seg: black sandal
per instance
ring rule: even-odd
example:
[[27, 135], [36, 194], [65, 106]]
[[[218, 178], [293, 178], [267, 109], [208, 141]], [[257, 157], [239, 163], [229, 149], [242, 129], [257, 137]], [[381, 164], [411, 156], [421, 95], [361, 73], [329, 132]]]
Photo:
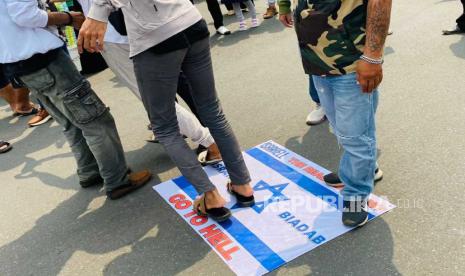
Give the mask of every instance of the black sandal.
[[228, 220], [231, 216], [232, 215], [230, 210], [229, 209], [224, 207], [207, 209], [206, 206], [206, 198], [204, 193], [201, 197], [196, 199], [193, 206], [194, 207], [194, 211], [196, 211], [199, 216], [207, 217], [208, 216], [212, 218], [214, 220], [218, 222], [222, 222]]
[[233, 190], [231, 182], [228, 182], [227, 187], [228, 192], [236, 197], [238, 205], [243, 208], [250, 207], [254, 205], [255, 205], [255, 200], [253, 195], [251, 196], [245, 196], [241, 195]]
[[9, 143], [4, 141], [0, 141], [0, 154], [5, 153], [11, 150], [12, 149], [12, 145]]

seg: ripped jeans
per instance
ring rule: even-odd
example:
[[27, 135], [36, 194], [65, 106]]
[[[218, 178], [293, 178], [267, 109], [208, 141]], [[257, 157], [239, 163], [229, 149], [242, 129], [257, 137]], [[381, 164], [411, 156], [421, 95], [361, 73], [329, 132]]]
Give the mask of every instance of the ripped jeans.
[[379, 92], [376, 90], [370, 94], [362, 93], [361, 87], [357, 82], [355, 73], [345, 75], [327, 77], [313, 76], [314, 83], [317, 90], [323, 108], [325, 109], [326, 115], [337, 137], [339, 143], [344, 149], [340, 164], [338, 173], [340, 178], [345, 185], [342, 194], [345, 200], [349, 200], [358, 197], [365, 198], [373, 191], [377, 155], [375, 117], [378, 101], [378, 96]]
[[77, 163], [77, 171], [80, 181], [86, 181], [99, 175], [103, 178], [106, 191], [110, 191], [121, 185], [128, 184], [127, 168], [124, 153], [114, 120], [109, 110], [92, 89], [88, 81], [80, 75], [69, 56], [61, 49], [48, 66], [33, 73], [18, 77], [20, 81], [26, 85], [44, 105], [46, 109], [52, 116], [64, 129], [64, 134], [68, 141]]

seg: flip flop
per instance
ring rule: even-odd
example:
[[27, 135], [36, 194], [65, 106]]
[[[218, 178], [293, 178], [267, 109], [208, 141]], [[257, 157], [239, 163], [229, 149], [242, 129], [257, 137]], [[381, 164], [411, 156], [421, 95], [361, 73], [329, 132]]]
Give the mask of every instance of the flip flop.
[[201, 152], [198, 155], [198, 160], [201, 164], [203, 166], [214, 165], [220, 163], [222, 160], [222, 158], [213, 159], [211, 160], [207, 160], [208, 150]]
[[0, 141], [0, 154], [5, 153], [11, 150], [12, 149], [12, 145], [9, 143], [4, 141]]
[[228, 192], [236, 197], [238, 205], [243, 208], [250, 207], [254, 205], [255, 205], [255, 200], [253, 195], [248, 197], [241, 195], [233, 190], [232, 187], [232, 183], [229, 181], [227, 184], [227, 188]]
[[198, 216], [209, 217], [218, 222], [220, 222], [228, 220], [231, 216], [231, 211], [227, 208], [223, 207], [217, 208], [213, 208], [207, 209], [206, 206], [206, 201], [205, 194], [203, 194], [203, 195], [195, 200], [193, 205], [194, 211], [196, 211]]

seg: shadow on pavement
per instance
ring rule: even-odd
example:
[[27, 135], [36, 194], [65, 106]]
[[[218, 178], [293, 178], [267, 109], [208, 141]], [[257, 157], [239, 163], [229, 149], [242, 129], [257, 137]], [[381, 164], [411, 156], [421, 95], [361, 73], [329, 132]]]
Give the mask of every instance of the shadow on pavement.
[[450, 45], [450, 48], [456, 57], [463, 59], [465, 59], [465, 35], [461, 34], [461, 39], [457, 42]]
[[[380, 217], [370, 222], [364, 227], [345, 234], [319, 247], [312, 251], [301, 256], [287, 264], [284, 269], [296, 267], [308, 267], [312, 274], [319, 275], [401, 275], [393, 262], [393, 251], [394, 246], [392, 233], [387, 223]], [[269, 275], [277, 275], [276, 271]]]
[[342, 148], [338, 144], [334, 135], [329, 132], [329, 125], [326, 121], [324, 124], [309, 127], [308, 132], [300, 139], [297, 137], [293, 137], [287, 140], [285, 144], [285, 147], [299, 154], [313, 162], [331, 171], [336, 172], [342, 152]]
[[[173, 164], [169, 162], [161, 147], [146, 146], [138, 150], [127, 153], [128, 163], [137, 169], [141, 166], [150, 168], [154, 174], [154, 179], [140, 190], [120, 200], [105, 200], [103, 191], [99, 188], [80, 189], [75, 176], [65, 179], [59, 179], [51, 174], [43, 175], [33, 170], [34, 165], [29, 165], [32, 169], [31, 177], [40, 177], [43, 184], [55, 186], [60, 181], [63, 187], [77, 189], [76, 193], [47, 214], [38, 219], [33, 227], [22, 236], [0, 248], [0, 275], [58, 275], [74, 254], [82, 254], [82, 251], [88, 254], [100, 255], [116, 251], [120, 255], [108, 265], [104, 273], [113, 274], [135, 274], [142, 269], [144, 273], [153, 275], [163, 273], [173, 274], [182, 271], [204, 257], [211, 250], [199, 239], [193, 239], [188, 227], [152, 189], [153, 185], [160, 182], [158, 174], [173, 168]], [[174, 254], [179, 255], [176, 262], [171, 261]], [[180, 252], [192, 252], [192, 254], [178, 254]], [[81, 267], [87, 265], [80, 263]], [[133, 160], [139, 160], [136, 164]]]

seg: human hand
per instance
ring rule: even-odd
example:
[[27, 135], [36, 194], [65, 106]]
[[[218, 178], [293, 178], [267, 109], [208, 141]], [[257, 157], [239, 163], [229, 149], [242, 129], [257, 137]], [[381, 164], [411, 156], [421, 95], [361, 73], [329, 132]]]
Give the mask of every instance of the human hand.
[[290, 13], [286, 14], [281, 14], [279, 15], [279, 19], [284, 26], [290, 28], [294, 27], [293, 26], [293, 21], [292, 14]]
[[372, 64], [367, 62], [363, 60], [359, 60], [356, 66], [357, 80], [360, 85], [362, 89], [363, 93], [372, 93], [379, 85], [382, 82], [383, 76], [382, 64]]
[[91, 53], [103, 51], [104, 41], [104, 37], [108, 23], [95, 20], [91, 18], [87, 18], [82, 25], [80, 29], [78, 39], [78, 43], [77, 41], [79, 53], [82, 53], [84, 48]]

